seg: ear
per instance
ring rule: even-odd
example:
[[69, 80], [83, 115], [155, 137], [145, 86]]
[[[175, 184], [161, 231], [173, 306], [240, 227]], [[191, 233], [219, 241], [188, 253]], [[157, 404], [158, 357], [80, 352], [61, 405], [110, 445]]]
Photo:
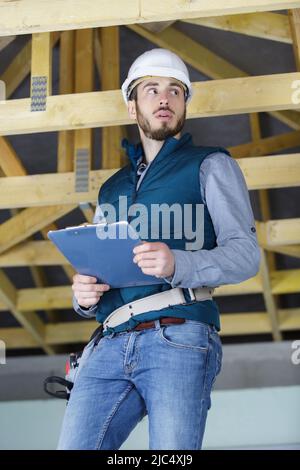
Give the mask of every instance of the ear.
[[128, 100], [128, 112], [130, 119], [135, 120], [136, 120], [136, 104], [135, 100]]

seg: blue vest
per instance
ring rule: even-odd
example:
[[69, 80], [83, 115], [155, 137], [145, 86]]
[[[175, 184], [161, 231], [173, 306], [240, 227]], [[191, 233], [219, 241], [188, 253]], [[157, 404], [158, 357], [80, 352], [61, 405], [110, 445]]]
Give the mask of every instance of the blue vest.
[[[179, 140], [172, 136], [165, 140], [161, 149], [155, 157], [136, 192], [137, 177], [137, 161], [143, 153], [142, 144], [129, 144], [127, 139], [122, 139], [122, 145], [126, 150], [129, 159], [129, 163], [104, 182], [100, 189], [98, 199], [98, 204], [110, 203], [115, 207], [117, 220], [127, 220], [131, 222], [132, 217], [126, 213], [119, 213], [119, 196], [126, 196], [128, 209], [135, 204], [143, 204], [148, 209], [147, 214], [151, 215], [151, 204], [179, 204], [182, 208], [186, 203], [191, 206], [192, 223], [193, 231], [196, 227], [196, 204], [203, 204], [200, 187], [199, 176], [200, 165], [206, 157], [211, 153], [219, 151], [231, 155], [226, 149], [219, 147], [195, 146], [190, 133], [185, 133]], [[187, 304], [174, 306], [144, 313], [130, 318], [128, 322], [121, 324], [114, 328], [108, 328], [105, 333], [124, 331], [132, 328], [141, 322], [152, 320], [167, 316], [177, 317], [200, 321], [214, 325], [220, 330], [219, 310], [215, 300], [197, 301], [191, 301], [188, 289], [184, 287], [183, 291]], [[100, 300], [96, 315], [97, 322], [102, 323], [111, 312], [121, 306], [138, 299], [173, 288], [169, 283], [121, 288], [114, 288], [104, 293]], [[176, 232], [178, 228], [170, 216], [170, 235], [165, 239], [160, 226], [155, 234], [155, 238], [151, 239], [151, 219], [149, 215], [147, 241], [164, 242], [172, 249], [185, 250], [186, 243], [194, 242], [190, 237], [185, 239], [184, 230], [180, 239], [176, 238]], [[209, 250], [216, 247], [216, 236], [211, 218], [206, 205], [204, 205], [204, 235], [202, 249]]]

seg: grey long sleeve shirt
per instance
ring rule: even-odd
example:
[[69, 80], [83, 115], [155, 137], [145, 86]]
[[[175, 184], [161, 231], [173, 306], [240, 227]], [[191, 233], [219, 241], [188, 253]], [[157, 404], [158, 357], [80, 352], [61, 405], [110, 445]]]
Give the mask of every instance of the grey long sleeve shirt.
[[[258, 244], [255, 226], [255, 222], [251, 206], [248, 189], [242, 172], [235, 159], [222, 152], [215, 152], [207, 156], [200, 166], [199, 177], [203, 203], [207, 205], [215, 229], [217, 246], [210, 250], [189, 251], [172, 249], [175, 260], [175, 270], [173, 275], [164, 279], [174, 287], [193, 288], [205, 286], [216, 287], [225, 284], [232, 284], [239, 283], [255, 275], [259, 271], [260, 257], [260, 250]], [[96, 315], [97, 304], [87, 309], [81, 308], [73, 295], [73, 306], [76, 312], [85, 317], [92, 317]], [[141, 156], [137, 172], [140, 176], [137, 185], [137, 191], [151, 164], [144, 164]], [[101, 208], [97, 206], [93, 222], [98, 224], [102, 217]]]

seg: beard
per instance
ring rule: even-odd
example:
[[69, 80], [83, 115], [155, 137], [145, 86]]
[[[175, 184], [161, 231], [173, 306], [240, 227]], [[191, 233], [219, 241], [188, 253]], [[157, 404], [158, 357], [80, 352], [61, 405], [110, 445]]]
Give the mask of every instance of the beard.
[[142, 113], [136, 100], [136, 111], [137, 121], [140, 127], [143, 131], [146, 137], [154, 140], [161, 141], [165, 140], [169, 137], [173, 137], [177, 134], [183, 129], [186, 118], [186, 106], [184, 107], [184, 111], [177, 121], [174, 127], [170, 127], [168, 122], [161, 122], [161, 127], [157, 129], [152, 129], [149, 121]]

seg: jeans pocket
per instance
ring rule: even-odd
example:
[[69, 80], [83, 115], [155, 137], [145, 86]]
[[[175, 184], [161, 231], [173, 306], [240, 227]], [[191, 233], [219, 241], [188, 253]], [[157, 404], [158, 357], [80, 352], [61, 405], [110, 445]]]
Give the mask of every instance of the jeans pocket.
[[192, 350], [202, 352], [207, 352], [209, 345], [209, 326], [204, 324], [199, 324], [189, 323], [178, 324], [162, 325], [159, 330], [159, 335], [162, 342], [167, 345], [171, 347]]

